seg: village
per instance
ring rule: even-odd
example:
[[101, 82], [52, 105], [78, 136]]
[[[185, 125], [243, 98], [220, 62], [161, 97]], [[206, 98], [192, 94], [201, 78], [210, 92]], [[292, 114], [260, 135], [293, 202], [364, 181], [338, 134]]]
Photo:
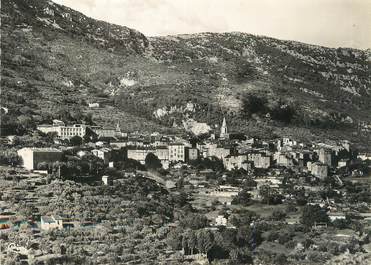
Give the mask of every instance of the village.
[[[305, 224], [313, 230], [340, 229], [334, 236], [342, 237], [345, 241], [356, 240], [359, 248], [366, 252], [371, 250], [368, 240], [371, 227], [370, 190], [369, 174], [371, 154], [357, 152], [347, 140], [335, 144], [298, 142], [288, 137], [267, 141], [229, 132], [225, 117], [219, 129], [200, 139], [191, 136], [165, 135], [158, 133], [146, 134], [122, 132], [119, 124], [114, 128], [78, 124], [66, 125], [63, 121], [55, 120], [50, 124], [37, 126], [37, 133], [50, 140], [44, 147], [26, 146], [17, 149], [14, 137], [2, 138], [2, 144], [8, 147], [2, 154], [2, 182], [0, 224], [0, 235], [29, 232], [35, 234], [74, 230], [95, 231], [103, 228], [111, 219], [107, 215], [77, 209], [76, 202], [84, 199], [85, 187], [92, 187], [98, 197], [100, 187], [118, 191], [126, 183], [136, 181], [148, 181], [162, 190], [184, 201], [181, 205], [187, 204], [205, 221], [203, 226], [211, 231], [236, 230], [239, 226], [259, 224], [259, 218], [284, 222], [287, 227]], [[208, 252], [182, 246], [175, 245], [163, 260], [177, 260], [181, 254], [183, 259], [198, 260], [206, 259]], [[75, 202], [67, 212], [61, 196], [67, 196], [61, 189], [58, 196], [48, 188], [56, 184], [60, 189], [67, 185], [78, 185], [78, 197], [70, 200]], [[44, 257], [40, 252], [37, 256], [23, 249], [25, 259], [35, 262]], [[179, 220], [174, 222], [161, 221], [157, 228], [179, 226]], [[248, 212], [250, 223], [238, 223], [236, 216], [246, 218], [244, 211]], [[124, 201], [102, 195], [110, 204], [116, 202], [121, 205]], [[285, 261], [288, 255], [274, 253], [273, 257]], [[122, 226], [116, 222], [114, 230]], [[125, 206], [131, 204], [129, 197]], [[11, 253], [14, 247], [7, 250]], [[156, 196], [150, 193], [146, 196]]]

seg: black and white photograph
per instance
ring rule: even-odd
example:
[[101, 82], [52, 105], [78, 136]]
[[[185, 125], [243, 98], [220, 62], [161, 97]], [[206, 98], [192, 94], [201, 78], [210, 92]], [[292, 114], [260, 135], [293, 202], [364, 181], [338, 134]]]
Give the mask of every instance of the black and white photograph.
[[371, 265], [371, 0], [1, 0], [0, 121], [0, 265], [301, 265]]

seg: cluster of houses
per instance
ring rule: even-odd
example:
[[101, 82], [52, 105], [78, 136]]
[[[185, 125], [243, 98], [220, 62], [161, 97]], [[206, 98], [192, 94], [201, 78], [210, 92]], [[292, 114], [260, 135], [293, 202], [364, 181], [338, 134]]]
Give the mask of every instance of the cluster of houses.
[[[357, 155], [351, 148], [349, 142], [345, 141], [332, 145], [320, 143], [301, 143], [287, 137], [277, 140], [265, 141], [247, 137], [234, 139], [233, 134], [229, 134], [226, 121], [224, 118], [218, 137], [212, 136], [196, 143], [187, 139], [171, 135], [163, 135], [159, 133], [153, 133], [149, 135], [143, 135], [139, 133], [123, 133], [118, 123], [115, 129], [81, 124], [67, 125], [60, 121], [54, 120], [52, 125], [41, 125], [36, 128], [45, 133], [53, 133], [60, 139], [70, 139], [75, 136], [84, 137], [89, 129], [99, 137], [97, 142], [84, 144], [90, 148], [84, 148], [75, 155], [81, 157], [89, 153], [99, 158], [109, 167], [113, 167], [112, 159], [115, 150], [124, 150], [126, 158], [135, 160], [143, 164], [150, 153], [156, 155], [165, 169], [170, 168], [176, 168], [186, 165], [192, 161], [206, 159], [222, 161], [225, 171], [231, 171], [235, 169], [254, 170], [260, 170], [267, 173], [254, 178], [257, 186], [249, 192], [254, 199], [260, 199], [259, 188], [266, 185], [279, 191], [282, 187], [282, 177], [279, 172], [288, 168], [299, 173], [306, 173], [310, 176], [322, 179], [342, 168], [347, 168], [357, 158], [362, 160], [371, 159], [370, 155], [365, 153]], [[184, 176], [186, 181], [194, 186], [201, 196], [208, 197], [210, 202], [217, 200], [224, 205], [230, 205], [234, 197], [239, 194], [242, 188], [229, 185], [209, 185], [207, 176], [214, 172], [210, 170], [190, 170], [190, 174]], [[65, 148], [62, 144], [59, 148], [38, 148], [28, 147], [18, 150], [18, 155], [22, 158], [24, 169], [36, 171], [40, 163], [50, 163], [62, 161]], [[57, 216], [41, 216], [40, 230], [62, 229], [66, 227], [78, 227], [85, 224]], [[217, 216], [215, 220], [215, 226], [228, 226], [228, 219], [223, 216]], [[103, 185], [113, 185], [114, 181], [111, 176], [105, 175], [101, 177]], [[311, 187], [301, 184], [296, 187], [305, 187], [306, 191], [319, 191], [315, 187]], [[331, 218], [345, 218], [343, 214], [339, 217], [337, 211]], [[229, 175], [225, 172], [225, 176]]]
[[[325, 178], [332, 169], [348, 166], [354, 156], [349, 143], [345, 141], [335, 145], [299, 143], [293, 139], [287, 138], [267, 142], [252, 138], [243, 140], [232, 139], [228, 133], [227, 122], [223, 119], [218, 140], [213, 137], [192, 145], [187, 139], [179, 138], [173, 135], [163, 135], [156, 133], [149, 135], [142, 135], [138, 133], [129, 134], [121, 132], [119, 124], [114, 128], [108, 128], [75, 124], [67, 127], [62, 121], [54, 120], [52, 125], [41, 125], [36, 128], [45, 133], [54, 132], [62, 139], [69, 139], [75, 136], [84, 137], [88, 128], [98, 135], [100, 139], [111, 139], [107, 142], [98, 141], [91, 153], [100, 158], [108, 165], [110, 161], [112, 150], [125, 147], [127, 151], [127, 158], [136, 160], [143, 164], [148, 154], [152, 153], [158, 157], [165, 169], [174, 164], [185, 163], [202, 158], [218, 159], [222, 161], [226, 170], [241, 169], [249, 170], [253, 168], [258, 169], [268, 169], [274, 167], [283, 167], [305, 172], [319, 178]], [[55, 148], [23, 148], [17, 152], [22, 157], [25, 169], [35, 169], [39, 162], [51, 162], [60, 160], [62, 152]]]

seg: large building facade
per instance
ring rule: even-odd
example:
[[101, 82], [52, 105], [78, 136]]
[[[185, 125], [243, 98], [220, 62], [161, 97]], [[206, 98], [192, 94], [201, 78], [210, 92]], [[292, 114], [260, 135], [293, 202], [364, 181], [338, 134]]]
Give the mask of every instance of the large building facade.
[[248, 166], [247, 159], [247, 155], [229, 155], [223, 159], [223, 164], [226, 170], [241, 169], [241, 168], [247, 170], [247, 164]]
[[315, 162], [313, 163], [309, 162], [307, 165], [308, 169], [311, 173], [313, 175], [319, 178], [323, 179], [327, 177], [328, 175], [328, 165], [319, 162]]
[[58, 136], [62, 139], [69, 139], [75, 136], [84, 137], [86, 134], [86, 125], [80, 124], [74, 124], [76, 125], [68, 126], [60, 126], [58, 129]]
[[61, 160], [63, 152], [59, 150], [54, 148], [23, 148], [17, 151], [18, 155], [22, 158], [24, 168], [31, 170], [37, 169], [39, 163], [45, 162], [46, 163], [51, 163], [56, 162]]
[[154, 149], [142, 148], [136, 148], [134, 149], [128, 149], [127, 151], [127, 155], [129, 159], [137, 160], [138, 161], [143, 164], [145, 163], [145, 159], [149, 153], [155, 153], [155, 151]]
[[86, 134], [86, 130], [87, 126], [83, 124], [75, 124], [70, 126], [58, 125], [54, 124], [52, 125], [41, 125], [37, 126], [37, 129], [42, 132], [47, 134], [48, 133], [56, 133], [60, 139], [69, 139], [75, 136], [84, 137]]
[[248, 155], [248, 161], [254, 162], [253, 163], [255, 168], [262, 168], [266, 169], [270, 167], [271, 165], [271, 157], [267, 155], [259, 153], [251, 153], [249, 154]]
[[169, 161], [180, 161], [184, 162], [185, 160], [185, 148], [184, 144], [180, 143], [173, 143], [171, 144], [170, 144], [168, 148], [169, 148]]
[[318, 160], [322, 163], [331, 167], [333, 166], [333, 155], [331, 150], [326, 150], [328, 149], [321, 148], [318, 152]]

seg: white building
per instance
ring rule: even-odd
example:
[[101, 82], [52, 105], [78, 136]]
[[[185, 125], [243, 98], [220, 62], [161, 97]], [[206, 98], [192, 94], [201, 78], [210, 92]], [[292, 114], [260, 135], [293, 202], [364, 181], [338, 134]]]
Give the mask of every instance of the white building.
[[46, 134], [51, 133], [57, 133], [58, 131], [58, 126], [53, 125], [49, 125], [45, 124], [43, 125], [39, 125], [37, 126], [37, 130], [38, 130]]
[[230, 155], [230, 148], [219, 147], [217, 144], [207, 144], [201, 147], [203, 148], [201, 149], [206, 150], [206, 156], [209, 157], [217, 157], [217, 158], [222, 160], [223, 159], [229, 155]]
[[293, 147], [297, 145], [297, 143], [296, 141], [291, 139], [287, 137], [284, 137], [284, 138], [278, 141], [277, 143], [277, 147], [278, 151], [285, 150], [283, 149], [287, 150], [291, 150], [292, 148]]
[[184, 144], [180, 143], [172, 143], [168, 146], [169, 150], [169, 160], [172, 161], [180, 161], [184, 162], [185, 160], [185, 148]]
[[218, 226], [226, 226], [227, 224], [227, 219], [222, 215], [218, 215], [215, 219], [215, 225]]
[[371, 160], [371, 153], [360, 153], [357, 157], [363, 161], [367, 160]]
[[107, 148], [103, 148], [101, 149], [95, 149], [91, 151], [93, 155], [103, 160], [105, 164], [109, 164], [109, 161], [111, 157], [111, 150]]
[[212, 191], [210, 193], [211, 196], [224, 197], [231, 198], [237, 196], [238, 194], [241, 190], [241, 188], [228, 185], [219, 185], [219, 187]]
[[223, 159], [223, 164], [227, 171], [228, 170], [239, 169], [243, 168], [243, 169], [247, 170], [247, 155], [237, 155], [233, 156], [229, 155]]
[[338, 165], [337, 168], [345, 167], [349, 165], [349, 160], [345, 159], [340, 159], [342, 160], [338, 161]]
[[105, 175], [103, 176], [102, 177], [102, 181], [104, 185], [112, 185], [113, 183], [112, 177]]
[[62, 139], [69, 139], [75, 136], [84, 137], [86, 133], [86, 125], [82, 124], [75, 124], [71, 126], [60, 125], [62, 124], [60, 123], [55, 123], [52, 125], [38, 125], [37, 128], [40, 131], [47, 134], [48, 133], [57, 133], [58, 137]]
[[45, 231], [56, 229], [63, 229], [63, 221], [61, 217], [57, 216], [47, 217], [49, 216], [42, 216], [41, 219], [41, 230], [47, 230]]
[[131, 159], [136, 160], [143, 164], [145, 163], [145, 160], [148, 154], [151, 153], [155, 153], [155, 151], [154, 149], [144, 148], [136, 148], [134, 149], [128, 149], [127, 152], [128, 159]]
[[99, 137], [109, 137], [114, 138], [119, 137], [126, 137], [127, 135], [127, 133], [123, 133], [121, 130], [120, 125], [121, 124], [117, 123], [116, 128], [103, 127], [99, 126], [92, 126], [90, 127], [93, 132]]
[[88, 104], [89, 108], [99, 108], [100, 107], [99, 103], [90, 103]]
[[18, 155], [22, 158], [24, 168], [31, 170], [37, 169], [38, 164], [43, 162], [47, 163], [51, 163], [56, 162], [61, 160], [63, 152], [55, 148], [23, 148], [17, 151]]
[[294, 166], [294, 162], [293, 158], [292, 158], [290, 153], [286, 153], [276, 152], [274, 155], [274, 159], [275, 159], [278, 166], [289, 167], [290, 167]]
[[248, 161], [252, 161], [254, 163], [254, 167], [257, 168], [265, 168], [265, 169], [270, 167], [271, 165], [271, 157], [264, 154], [258, 153], [252, 153], [248, 154]]
[[166, 146], [158, 146], [155, 151], [155, 155], [157, 156], [160, 161], [169, 161], [169, 148]]
[[340, 213], [336, 212], [338, 213], [330, 213], [328, 214], [329, 218], [331, 221], [332, 222], [336, 220], [344, 220], [346, 219], [346, 215], [344, 213]]
[[333, 164], [333, 158], [332, 151], [327, 149], [321, 148], [318, 152], [317, 150], [319, 158], [317, 159], [322, 163], [328, 165], [330, 168]]
[[60, 126], [57, 131], [58, 135], [61, 139], [69, 139], [75, 136], [84, 137], [86, 134], [86, 125], [82, 124], [75, 124], [71, 126]]
[[316, 162], [314, 163], [308, 162], [307, 165], [308, 170], [312, 173], [311, 174], [319, 178], [323, 178], [322, 179], [328, 176], [328, 165], [320, 163], [321, 162]]

